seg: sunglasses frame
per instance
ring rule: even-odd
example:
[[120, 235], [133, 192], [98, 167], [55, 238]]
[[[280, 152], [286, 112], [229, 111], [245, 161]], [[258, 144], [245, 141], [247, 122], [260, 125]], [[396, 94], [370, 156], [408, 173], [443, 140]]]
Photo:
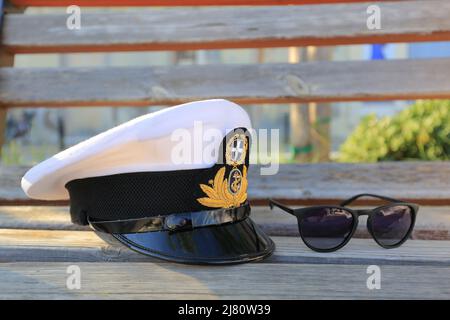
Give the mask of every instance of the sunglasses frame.
[[[332, 205], [326, 205], [312, 206], [294, 209], [287, 206], [273, 199], [269, 199], [269, 205], [271, 209], [275, 206], [296, 217], [300, 236], [305, 245], [312, 250], [319, 252], [331, 252], [339, 250], [347, 244], [353, 236], [359, 224], [359, 217], [366, 215], [368, 216], [366, 226], [371, 236], [378, 245], [386, 249], [391, 249], [401, 246], [410, 236], [414, 228], [419, 207], [417, 204], [403, 201], [383, 196], [366, 193], [359, 194], [344, 201], [338, 206]], [[316, 248], [311, 246], [304, 238], [301, 231], [300, 225], [303, 215], [311, 211], [325, 208], [332, 208], [344, 210], [352, 215], [353, 220], [352, 224], [352, 228], [350, 232], [343, 242], [336, 247], [325, 249]], [[398, 243], [391, 245], [384, 245], [375, 237], [372, 228], [371, 219], [373, 215], [386, 208], [394, 207], [396, 206], [408, 206], [411, 210], [411, 224], [406, 234]], [[371, 209], [363, 209], [355, 210], [345, 206], [349, 204], [360, 197], [372, 197], [391, 202], [388, 204]]]

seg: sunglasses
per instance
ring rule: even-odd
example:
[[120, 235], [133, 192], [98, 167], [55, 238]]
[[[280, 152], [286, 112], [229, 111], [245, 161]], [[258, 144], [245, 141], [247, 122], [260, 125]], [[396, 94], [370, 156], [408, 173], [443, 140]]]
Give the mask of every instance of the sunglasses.
[[[419, 207], [417, 204], [404, 202], [388, 197], [371, 194], [359, 194], [344, 201], [338, 206], [316, 206], [294, 209], [286, 206], [270, 198], [269, 202], [271, 210], [275, 206], [297, 217], [300, 236], [304, 242], [310, 249], [320, 252], [329, 252], [337, 250], [345, 246], [352, 237], [356, 230], [358, 225], [358, 217], [364, 215], [368, 215], [367, 226], [369, 232], [375, 241], [382, 247], [388, 249], [397, 247], [404, 243], [410, 235], [413, 229]], [[345, 207], [360, 197], [372, 197], [384, 200], [390, 202], [389, 204], [366, 210], [355, 210]]]

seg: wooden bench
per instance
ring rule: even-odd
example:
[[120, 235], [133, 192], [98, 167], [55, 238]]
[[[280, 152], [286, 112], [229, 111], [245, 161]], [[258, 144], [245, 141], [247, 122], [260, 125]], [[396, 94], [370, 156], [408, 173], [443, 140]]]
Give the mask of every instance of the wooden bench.
[[[259, 176], [257, 166], [250, 167], [249, 192], [255, 221], [274, 238], [278, 249], [272, 257], [260, 263], [215, 268], [181, 265], [154, 260], [123, 248], [108, 245], [87, 229], [70, 223], [67, 202], [45, 202], [28, 199], [20, 188], [20, 178], [28, 168], [0, 166], [0, 298], [188, 298], [450, 298], [450, 166], [448, 162], [389, 162], [373, 164], [339, 164], [335, 163], [282, 165], [277, 176]], [[339, 0], [192, 0], [167, 2], [160, 0], [13, 0], [4, 19], [0, 50], [0, 132], [4, 122], [6, 109], [19, 107], [118, 106], [168, 105], [192, 100], [221, 97], [241, 103], [278, 103], [356, 101], [404, 99], [450, 98], [450, 58], [435, 59], [379, 61], [309, 62], [294, 64], [275, 64], [102, 68], [13, 68], [13, 55], [20, 53], [44, 53], [256, 48], [450, 40], [450, 4], [446, 0], [426, 1], [380, 1], [383, 29], [370, 31], [366, 27], [366, 9], [369, 3]], [[364, 223], [348, 246], [335, 253], [323, 254], [312, 252], [303, 245], [297, 235], [296, 221], [289, 216], [267, 208], [267, 198], [272, 197], [297, 205], [334, 203], [360, 192], [380, 193], [422, 204], [412, 241], [395, 250], [384, 250], [369, 239]], [[66, 6], [74, 3], [82, 6], [125, 5], [201, 5], [205, 8], [172, 8], [168, 10], [130, 12], [82, 13], [83, 37], [66, 29], [66, 14], [30, 15], [19, 13], [25, 6]], [[82, 270], [82, 289], [69, 291], [65, 285], [67, 265], [78, 264]], [[367, 265], [379, 265], [382, 270], [382, 290], [367, 290]], [[374, 200], [362, 200], [358, 205], [375, 205]], [[258, 6], [294, 4], [298, 6]], [[217, 9], [208, 5], [224, 5]]]

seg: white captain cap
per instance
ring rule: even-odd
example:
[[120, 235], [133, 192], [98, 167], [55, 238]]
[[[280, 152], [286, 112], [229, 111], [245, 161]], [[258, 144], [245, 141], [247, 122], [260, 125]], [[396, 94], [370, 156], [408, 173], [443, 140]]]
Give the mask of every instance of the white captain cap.
[[147, 171], [162, 171], [206, 168], [213, 164], [208, 158], [184, 163], [174, 163], [172, 156], [173, 148], [180, 142], [173, 139], [173, 134], [176, 130], [187, 129], [193, 137], [196, 122], [201, 122], [204, 130], [214, 128], [224, 135], [231, 129], [241, 127], [250, 128], [251, 124], [248, 115], [239, 105], [223, 99], [215, 99], [188, 103], [165, 109], [136, 118], [82, 142], [57, 154], [37, 165], [27, 172], [22, 179], [22, 188], [28, 196], [35, 199], [50, 200], [65, 200], [70, 198], [65, 186], [67, 182], [76, 179], [124, 173]]
[[[113, 239], [140, 253], [177, 262], [225, 264], [258, 260], [270, 255], [274, 249], [274, 243], [249, 219], [250, 209], [247, 199], [247, 172], [249, 161], [251, 123], [247, 113], [237, 104], [221, 99], [216, 99], [183, 104], [139, 117], [91, 138], [59, 153], [30, 169], [22, 179], [22, 188], [30, 198], [48, 200], [70, 200], [70, 212], [72, 220], [75, 224], [89, 225], [98, 232], [111, 235]], [[189, 161], [174, 161], [174, 149], [180, 146], [180, 140], [173, 137], [176, 131], [187, 138], [189, 154], [194, 153]], [[198, 123], [203, 133], [207, 131], [218, 133], [218, 138], [209, 143], [202, 143], [200, 148], [195, 147]], [[206, 148], [215, 156], [204, 158]]]

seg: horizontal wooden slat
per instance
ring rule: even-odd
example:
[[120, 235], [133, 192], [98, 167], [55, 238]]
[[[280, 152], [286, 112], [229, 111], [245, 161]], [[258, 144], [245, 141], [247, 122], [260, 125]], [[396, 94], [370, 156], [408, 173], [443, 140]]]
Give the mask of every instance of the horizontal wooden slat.
[[373, 2], [345, 5], [338, 5], [236, 8], [192, 8], [144, 11], [121, 13], [83, 13], [81, 30], [71, 30], [66, 27], [67, 14], [32, 15], [12, 14], [5, 17], [3, 44], [9, 52], [17, 53], [113, 51], [218, 49], [222, 48], [249, 48], [368, 43], [429, 41], [441, 41], [450, 40], [450, 21], [447, 16], [450, 11], [450, 3], [445, 0], [433, 0], [429, 1], [408, 1], [393, 3], [379, 3], [382, 15], [382, 29], [370, 30], [367, 26], [367, 9]]
[[[70, 222], [69, 207], [27, 206], [2, 206], [0, 209], [0, 229], [13, 229], [66, 230], [90, 230], [89, 226], [79, 226]], [[446, 206], [442, 207], [432, 207], [426, 206], [420, 208], [420, 213], [417, 218], [412, 238], [423, 240], [450, 240], [450, 207]], [[271, 210], [266, 206], [253, 206], [251, 215], [253, 220], [268, 234], [272, 236], [293, 236], [298, 237], [298, 228], [296, 219], [292, 216], [284, 213], [277, 209]], [[354, 236], [356, 238], [370, 238], [366, 226], [366, 221], [365, 217], [360, 217], [358, 230]]]
[[[165, 0], [9, 0], [9, 2], [16, 6], [47, 6], [51, 7], [56, 6], [67, 6], [75, 4], [81, 6], [91, 7], [92, 6], [172, 6], [224, 6], [247, 5], [293, 5], [312, 4], [335, 3], [351, 3], [364, 2], [368, 0], [173, 0], [169, 1]], [[376, 2], [401, 1], [406, 1], [404, 0], [379, 0]]]
[[[95, 232], [85, 231], [35, 230], [0, 229], [0, 262], [61, 262], [74, 261], [97, 262], [101, 261], [132, 262], [159, 261], [160, 260], [145, 256], [128, 249], [122, 245], [116, 244], [108, 244], [96, 236]], [[352, 239], [345, 247], [338, 251], [326, 254], [315, 252], [306, 247], [298, 237], [272, 237], [276, 245], [276, 250], [273, 256], [265, 260], [265, 263], [302, 263], [325, 264], [357, 264], [368, 265], [372, 264], [395, 265], [410, 265], [450, 266], [450, 241], [416, 240], [410, 240], [400, 247], [395, 249], [389, 250], [381, 248], [372, 239]]]
[[[269, 197], [288, 200], [288, 202], [301, 204], [322, 203], [336, 203], [359, 193], [368, 193], [383, 194], [396, 198], [409, 200], [423, 204], [441, 205], [450, 204], [450, 191], [447, 186], [450, 178], [450, 162], [424, 162], [384, 162], [369, 164], [352, 164], [328, 163], [280, 165], [277, 175], [262, 176], [258, 167], [250, 167], [249, 173], [250, 189], [250, 198], [257, 200], [263, 200]], [[374, 202], [366, 201], [365, 203], [369, 204]]]
[[[372, 164], [345, 164], [333, 163], [280, 165], [277, 175], [260, 175], [260, 166], [251, 165], [249, 169], [249, 197], [253, 204], [266, 204], [269, 197], [285, 200], [292, 204], [337, 203], [356, 194], [364, 192], [375, 193], [412, 201], [425, 205], [450, 205], [450, 190], [447, 185], [450, 180], [450, 162], [427, 162], [384, 162]], [[31, 201], [27, 198], [20, 187], [20, 179], [29, 167], [0, 166], [0, 179], [2, 187], [0, 189], [0, 205], [64, 204], [64, 202], [55, 202]], [[364, 204], [373, 204], [373, 201], [365, 201]]]
[[70, 219], [69, 207], [64, 207], [54, 206], [50, 207], [46, 206], [0, 206], [0, 229], [28, 229], [35, 230], [33, 229], [46, 230], [90, 230], [89, 226], [81, 226], [73, 224]]
[[[68, 290], [66, 286], [68, 263], [0, 263], [0, 277], [2, 281], [2, 289], [0, 293], [0, 299], [185, 299], [409, 299], [449, 299], [450, 295], [449, 281], [450, 267], [410, 266], [381, 266], [381, 290], [371, 290], [367, 289], [367, 265], [313, 265], [291, 264], [267, 264], [261, 263], [212, 268], [164, 263], [77, 263], [81, 271], [81, 288], [77, 290]], [[209, 318], [215, 319], [222, 311], [212, 313]], [[173, 307], [167, 315], [178, 310]], [[186, 306], [183, 301], [180, 307]]]
[[298, 64], [225, 65], [154, 67], [77, 68], [0, 68], [0, 105], [9, 107], [88, 106], [130, 106], [171, 105], [188, 101], [215, 98], [224, 98], [240, 103], [274, 103], [320, 101], [359, 101], [434, 98], [450, 98], [450, 78], [447, 71], [450, 70], [450, 58], [441, 59], [333, 62], [314, 62]]

